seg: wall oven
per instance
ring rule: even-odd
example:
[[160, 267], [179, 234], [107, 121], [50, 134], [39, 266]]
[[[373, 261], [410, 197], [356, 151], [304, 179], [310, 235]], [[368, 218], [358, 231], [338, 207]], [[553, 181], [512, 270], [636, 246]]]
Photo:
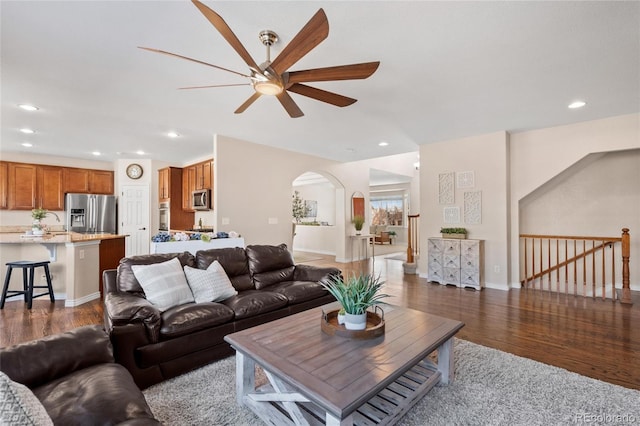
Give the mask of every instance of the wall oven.
[[211, 199], [210, 201], [211, 195], [209, 189], [204, 189], [200, 190], [196, 190], [192, 192], [192, 206], [193, 210], [211, 210]]
[[169, 231], [170, 223], [170, 205], [167, 201], [159, 204], [159, 231]]

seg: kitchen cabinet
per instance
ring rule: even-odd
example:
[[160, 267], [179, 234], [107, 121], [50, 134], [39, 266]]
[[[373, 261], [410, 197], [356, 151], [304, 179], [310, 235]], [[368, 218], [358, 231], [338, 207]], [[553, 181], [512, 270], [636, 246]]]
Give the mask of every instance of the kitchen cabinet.
[[36, 166], [31, 164], [15, 163], [8, 163], [8, 208], [18, 210], [30, 210], [36, 208], [36, 181], [37, 179]]
[[5, 162], [0, 162], [0, 209], [8, 209], [8, 164]]
[[89, 169], [89, 192], [95, 194], [99, 194], [114, 195], [114, 175], [113, 171], [105, 170], [97, 170]]
[[169, 202], [171, 197], [170, 196], [170, 180], [171, 168], [167, 168], [159, 169], [158, 172], [159, 176], [158, 177], [158, 190], [159, 202]]
[[114, 176], [112, 171], [75, 168], [64, 168], [64, 193], [87, 193], [113, 195], [114, 191]]
[[36, 207], [40, 207], [49, 210], [59, 211], [64, 209], [63, 169], [62, 167], [50, 166], [37, 166], [37, 175], [36, 186], [37, 190]]
[[169, 229], [182, 230], [193, 228], [195, 216], [193, 212], [183, 210], [183, 202], [184, 204], [183, 194], [184, 190], [183, 185], [183, 169], [174, 167], [168, 167], [158, 170], [158, 187], [159, 203], [169, 203]]
[[212, 189], [212, 167], [213, 159], [205, 162], [199, 163], [195, 165], [195, 186], [194, 190], [207, 189]]
[[89, 188], [89, 169], [71, 168], [65, 168], [64, 173], [64, 183], [65, 193], [90, 193]]
[[37, 164], [10, 162], [0, 162], [0, 209], [21, 210], [29, 210], [40, 207], [50, 210], [59, 211], [64, 210], [64, 194], [69, 192], [74, 193], [91, 193], [112, 195], [114, 191], [114, 171], [76, 168]]
[[428, 238], [428, 258], [427, 262], [428, 274], [428, 281], [437, 282], [444, 285], [451, 284], [461, 287], [471, 287], [478, 290], [482, 289], [483, 269], [483, 240], [461, 239]]
[[194, 211], [191, 204], [192, 203], [191, 196], [192, 192], [196, 190], [207, 189], [213, 191], [213, 160], [208, 160], [203, 162], [198, 163], [188, 166], [183, 169], [183, 209], [186, 211]]
[[195, 187], [196, 173], [195, 166], [191, 166], [183, 169], [183, 199], [182, 206], [183, 210], [188, 211], [194, 211], [192, 207], [192, 198], [191, 194]]
[[55, 166], [45, 166], [22, 163], [8, 163], [8, 208], [15, 210], [30, 210], [36, 208], [44, 208], [50, 210], [64, 210], [63, 173], [63, 168]]

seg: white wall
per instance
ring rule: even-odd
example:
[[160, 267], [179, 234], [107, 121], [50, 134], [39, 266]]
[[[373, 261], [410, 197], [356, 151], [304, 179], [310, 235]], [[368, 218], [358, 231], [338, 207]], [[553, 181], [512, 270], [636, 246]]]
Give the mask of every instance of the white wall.
[[[291, 194], [292, 182], [301, 174], [308, 171], [320, 173], [332, 182], [336, 190], [335, 209], [336, 261], [341, 262], [350, 260], [352, 251], [350, 235], [356, 233], [351, 222], [351, 195], [357, 191], [364, 193], [368, 204], [369, 168], [375, 168], [411, 176], [416, 172], [413, 164], [417, 155], [402, 155], [392, 158], [343, 163], [248, 142], [216, 134], [214, 145], [216, 191], [214, 195], [216, 230], [240, 232], [247, 244], [277, 244], [283, 242], [292, 247]], [[367, 217], [366, 230], [369, 222], [367, 210]]]
[[[490, 134], [432, 144], [422, 145], [420, 151], [420, 191], [421, 195], [420, 222], [420, 246], [422, 250], [418, 265], [418, 270], [421, 277], [427, 277], [427, 238], [440, 236], [440, 228], [444, 226], [465, 227], [469, 233], [468, 238], [484, 240], [485, 249], [484, 268], [484, 280], [487, 287], [504, 289], [508, 288], [508, 206], [508, 153], [509, 137], [505, 131]], [[439, 175], [443, 173], [474, 171], [475, 187], [466, 189], [455, 188], [455, 202], [450, 205], [439, 205]], [[463, 201], [464, 191], [482, 191], [482, 213], [481, 224], [466, 224], [463, 220]], [[444, 224], [443, 207], [459, 207], [461, 221], [457, 224]]]
[[[444, 172], [475, 171], [476, 189], [482, 191], [482, 224], [469, 226], [461, 222], [470, 232], [469, 238], [485, 239], [485, 282], [488, 287], [504, 288], [519, 287], [519, 264], [520, 204], [525, 197], [544, 186], [554, 178], [592, 153], [602, 153], [636, 149], [640, 148], [640, 113], [599, 120], [511, 134], [503, 132], [420, 146], [421, 165], [420, 177], [421, 209], [421, 248], [426, 247], [426, 238], [438, 235], [439, 227], [443, 225], [442, 206], [438, 204], [438, 175]], [[590, 188], [583, 196], [589, 203], [606, 205], [609, 201], [603, 181], [626, 179], [630, 182], [637, 182], [636, 173], [640, 166], [635, 156], [629, 159], [613, 156], [604, 164], [586, 173], [591, 175], [591, 187], [598, 181], [601, 189]], [[640, 207], [637, 201], [638, 185], [632, 185], [619, 191], [627, 191], [627, 195], [616, 197], [617, 208], [629, 212], [629, 217], [615, 220], [634, 224], [638, 221], [630, 218], [640, 216]], [[578, 217], [574, 220], [566, 220], [566, 234], [578, 233], [577, 226], [588, 219]], [[630, 226], [632, 238], [632, 259], [640, 257], [640, 248], [634, 237], [634, 229]], [[640, 290], [640, 273], [631, 272], [631, 287]], [[426, 276], [426, 253], [423, 253], [418, 265], [421, 276]], [[619, 235], [619, 228], [627, 224], [615, 224], [610, 236]], [[590, 224], [596, 229], [602, 229], [601, 219], [597, 218]], [[549, 217], [545, 224], [549, 227], [560, 219]], [[458, 191], [455, 205], [463, 206]], [[612, 174], [608, 169], [616, 169], [619, 161], [621, 169]], [[545, 229], [538, 229], [535, 233], [545, 233]], [[587, 191], [586, 185], [581, 190]]]
[[[519, 225], [532, 232], [532, 213], [521, 221], [521, 207], [539, 209], [539, 203], [547, 203], [563, 191], [562, 202], [555, 211], [559, 215], [568, 214], [569, 207], [573, 207], [572, 220], [565, 220], [561, 217], [549, 218], [544, 224], [538, 223], [536, 233], [544, 234], [562, 227], [568, 235], [596, 235], [604, 231], [603, 236], [618, 236], [621, 227], [629, 227], [631, 236], [631, 289], [640, 290], [640, 265], [636, 260], [640, 258], [640, 218], [640, 204], [637, 197], [640, 190], [637, 184], [640, 161], [635, 150], [640, 149], [640, 114], [633, 114], [571, 125], [513, 134], [511, 138], [512, 190], [511, 214], [515, 229], [511, 236], [513, 245], [518, 241]], [[512, 265], [511, 281], [513, 286], [519, 286], [519, 254], [516, 246], [512, 245], [511, 259]], [[546, 192], [550, 192], [532, 207], [531, 200], [542, 197]], [[592, 154], [611, 153], [600, 157]]]
[[332, 226], [336, 220], [336, 211], [335, 190], [332, 184], [325, 182], [326, 183], [310, 184], [297, 186], [292, 189], [298, 191], [300, 198], [304, 201], [317, 201], [317, 217], [306, 217], [301, 220], [307, 222], [310, 222], [314, 220], [318, 222], [326, 222]]
[[[550, 235], [573, 235], [607, 237], [620, 237], [622, 228], [629, 228], [631, 232], [631, 251], [630, 272], [632, 288], [636, 290], [640, 289], [640, 237], [640, 190], [638, 185], [640, 181], [640, 149], [597, 154], [591, 154], [536, 190], [520, 201], [520, 232]], [[621, 270], [620, 263], [615, 263], [617, 283], [621, 283]], [[617, 257], [621, 257], [621, 250], [616, 248]]]

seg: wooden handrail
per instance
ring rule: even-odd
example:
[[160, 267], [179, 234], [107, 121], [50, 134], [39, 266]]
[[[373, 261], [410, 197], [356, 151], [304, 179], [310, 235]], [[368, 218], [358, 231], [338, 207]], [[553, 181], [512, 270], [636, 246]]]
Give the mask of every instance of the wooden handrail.
[[[623, 228], [621, 237], [602, 237], [526, 234], [519, 234], [523, 244], [522, 258], [524, 277], [521, 281], [522, 286], [535, 288], [538, 281], [543, 290], [545, 277], [547, 278], [547, 290], [552, 291], [552, 285], [555, 279], [555, 291], [559, 291], [562, 275], [564, 279], [565, 293], [569, 292], [569, 282], [571, 277], [573, 282], [573, 294], [578, 295], [578, 276], [582, 277], [582, 292], [585, 297], [589, 277], [591, 281], [591, 296], [595, 298], [597, 289], [596, 278], [601, 278], [602, 299], [605, 298], [607, 282], [605, 258], [609, 258], [611, 262], [611, 299], [618, 299], [623, 303], [631, 304], [630, 282], [629, 277], [630, 238], [629, 228]], [[616, 288], [615, 262], [616, 256], [615, 245], [621, 244], [622, 278], [622, 288], [619, 292]], [[597, 256], [601, 256], [601, 264], [598, 268], [596, 260]], [[569, 246], [572, 246], [573, 254], [569, 255]], [[606, 247], [611, 249], [610, 255], [606, 253]], [[564, 251], [564, 259], [561, 260], [561, 251]], [[588, 269], [588, 257], [591, 261]], [[573, 265], [572, 271], [568, 265]], [[546, 246], [542, 244], [546, 240]], [[582, 240], [582, 244], [577, 243]]]
[[407, 251], [407, 263], [415, 263], [415, 256], [419, 255], [418, 243], [419, 239], [418, 232], [419, 228], [418, 226], [419, 214], [417, 215], [408, 215], [408, 236], [407, 240], [408, 244]]

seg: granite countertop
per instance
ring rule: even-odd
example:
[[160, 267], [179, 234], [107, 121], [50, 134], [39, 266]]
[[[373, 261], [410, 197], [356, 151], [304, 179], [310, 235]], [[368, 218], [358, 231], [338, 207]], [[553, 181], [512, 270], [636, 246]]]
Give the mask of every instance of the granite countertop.
[[21, 244], [24, 243], [48, 243], [53, 244], [62, 243], [71, 243], [87, 241], [92, 241], [112, 239], [124, 238], [128, 235], [112, 234], [105, 234], [101, 233], [97, 234], [84, 234], [72, 232], [60, 231], [54, 231], [41, 236], [26, 235], [24, 232], [0, 232], [0, 244], [5, 243]]

